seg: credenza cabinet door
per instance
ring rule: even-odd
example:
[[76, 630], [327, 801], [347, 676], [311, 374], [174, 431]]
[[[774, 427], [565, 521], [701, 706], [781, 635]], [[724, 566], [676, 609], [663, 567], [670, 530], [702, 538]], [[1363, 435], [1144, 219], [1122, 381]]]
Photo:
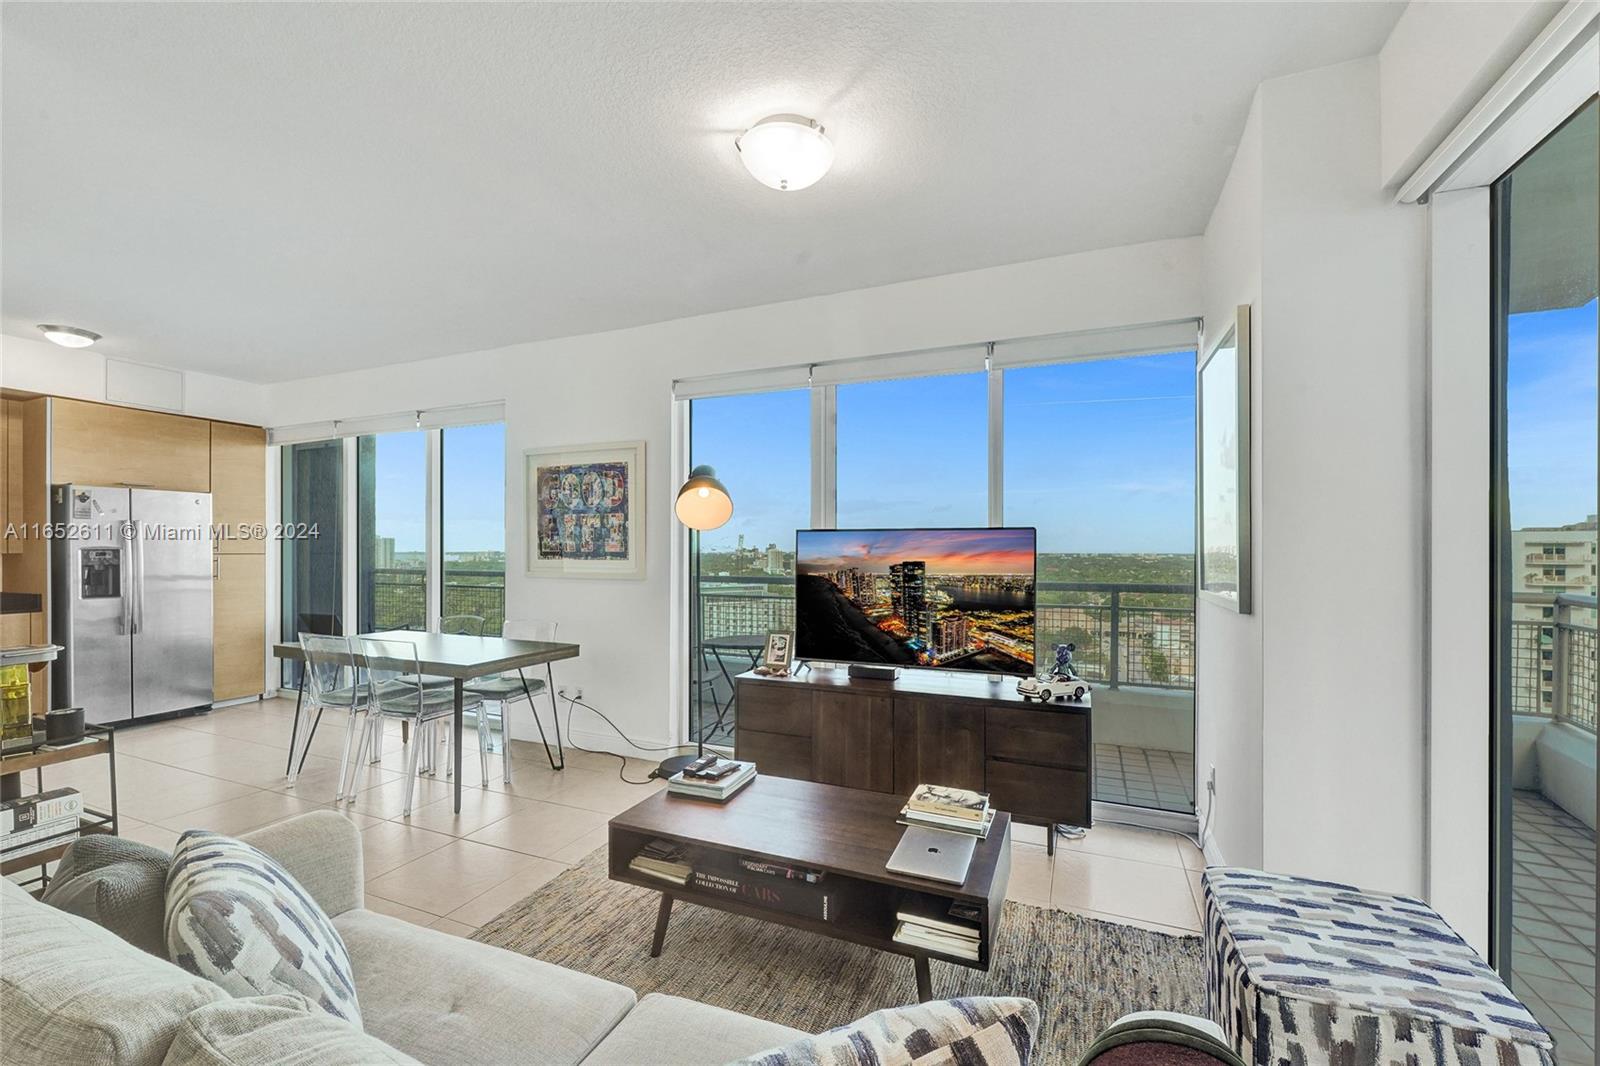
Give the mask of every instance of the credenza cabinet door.
[[740, 727], [736, 733], [735, 759], [755, 762], [761, 775], [808, 780], [812, 780], [812, 738], [751, 730]]
[[895, 730], [899, 758], [896, 765], [895, 791], [909, 794], [919, 783], [931, 783], [978, 791], [985, 790], [985, 734], [983, 709], [934, 699], [897, 697]]
[[893, 792], [896, 786], [894, 763], [894, 701], [887, 697], [825, 692], [813, 693], [813, 780], [822, 783], [881, 792]]

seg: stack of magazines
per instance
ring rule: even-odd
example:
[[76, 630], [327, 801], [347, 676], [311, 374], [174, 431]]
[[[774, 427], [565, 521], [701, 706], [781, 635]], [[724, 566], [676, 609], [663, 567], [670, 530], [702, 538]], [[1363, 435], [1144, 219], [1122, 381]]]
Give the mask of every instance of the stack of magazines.
[[949, 830], [986, 838], [992, 825], [995, 811], [990, 807], [987, 794], [945, 786], [919, 784], [901, 811], [898, 821], [902, 824]]
[[723, 759], [718, 760], [696, 774], [686, 769], [668, 778], [668, 791], [675, 794], [719, 801], [724, 801], [746, 786], [756, 775], [755, 763]]
[[83, 810], [82, 798], [75, 788], [61, 788], [0, 803], [0, 861], [21, 857], [48, 849], [76, 838], [80, 831], [80, 820]]
[[893, 939], [897, 943], [950, 956], [977, 961], [980, 956], [980, 931], [977, 926], [954, 915], [947, 919], [902, 910], [897, 913], [897, 926]]
[[629, 869], [648, 876], [682, 885], [687, 883], [692, 871], [687, 851], [683, 846], [666, 840], [656, 839], [645, 845], [629, 864]]

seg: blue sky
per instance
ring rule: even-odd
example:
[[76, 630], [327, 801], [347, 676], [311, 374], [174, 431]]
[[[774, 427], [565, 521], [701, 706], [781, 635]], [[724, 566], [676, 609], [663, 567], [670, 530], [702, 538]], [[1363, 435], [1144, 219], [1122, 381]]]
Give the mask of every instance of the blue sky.
[[[450, 428], [443, 431], [443, 549], [448, 553], [467, 551], [503, 551], [505, 531], [504, 504], [504, 425], [493, 424]], [[384, 433], [377, 438], [374, 486], [377, 536], [395, 538], [397, 552], [420, 552], [426, 549], [425, 499], [426, 489], [425, 432]]]
[[1508, 322], [1507, 383], [1507, 443], [1512, 527], [1553, 526], [1578, 522], [1596, 512], [1597, 445], [1597, 301], [1578, 307], [1512, 315]]
[[[1006, 523], [1039, 527], [1039, 550], [1049, 552], [1187, 552], [1193, 549], [1194, 353], [1184, 353], [1018, 369], [1006, 372]], [[986, 525], [986, 376], [980, 373], [840, 386], [837, 397], [838, 525], [855, 527], [974, 526]], [[692, 424], [693, 461], [714, 465], [735, 500], [734, 519], [704, 540], [708, 548], [732, 546], [742, 532], [750, 545], [792, 548], [794, 530], [810, 525], [809, 398], [806, 390], [695, 400]]]

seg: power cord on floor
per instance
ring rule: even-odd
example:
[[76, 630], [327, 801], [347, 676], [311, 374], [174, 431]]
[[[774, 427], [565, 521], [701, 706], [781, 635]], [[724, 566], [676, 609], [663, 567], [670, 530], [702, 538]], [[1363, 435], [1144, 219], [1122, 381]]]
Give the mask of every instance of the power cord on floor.
[[567, 726], [567, 744], [577, 750], [592, 754], [609, 755], [619, 759], [619, 779], [630, 785], [649, 785], [653, 778], [638, 781], [626, 778], [627, 757], [615, 752], [585, 748], [572, 739], [571, 720], [574, 706], [581, 706], [600, 718], [622, 739], [635, 750], [650, 752], [676, 752], [696, 749], [696, 745], [679, 745], [659, 747], [642, 745], [635, 742], [630, 738], [605, 714], [582, 700], [574, 697], [560, 696], [568, 703]]

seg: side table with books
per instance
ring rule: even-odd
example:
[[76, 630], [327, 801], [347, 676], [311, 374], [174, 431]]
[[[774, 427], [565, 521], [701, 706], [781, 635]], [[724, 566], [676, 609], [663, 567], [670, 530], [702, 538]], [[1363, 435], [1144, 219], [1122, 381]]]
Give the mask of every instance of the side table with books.
[[[117, 834], [118, 825], [114, 730], [90, 724], [85, 726], [85, 738], [75, 743], [58, 746], [42, 746], [0, 757], [0, 877], [36, 868], [36, 875], [18, 883], [30, 891], [41, 892], [48, 885], [47, 866], [58, 859], [79, 836], [97, 833]], [[104, 755], [109, 783], [109, 812], [89, 808], [76, 788], [46, 788], [45, 769], [61, 763]], [[25, 796], [23, 773], [34, 771], [33, 791]]]

